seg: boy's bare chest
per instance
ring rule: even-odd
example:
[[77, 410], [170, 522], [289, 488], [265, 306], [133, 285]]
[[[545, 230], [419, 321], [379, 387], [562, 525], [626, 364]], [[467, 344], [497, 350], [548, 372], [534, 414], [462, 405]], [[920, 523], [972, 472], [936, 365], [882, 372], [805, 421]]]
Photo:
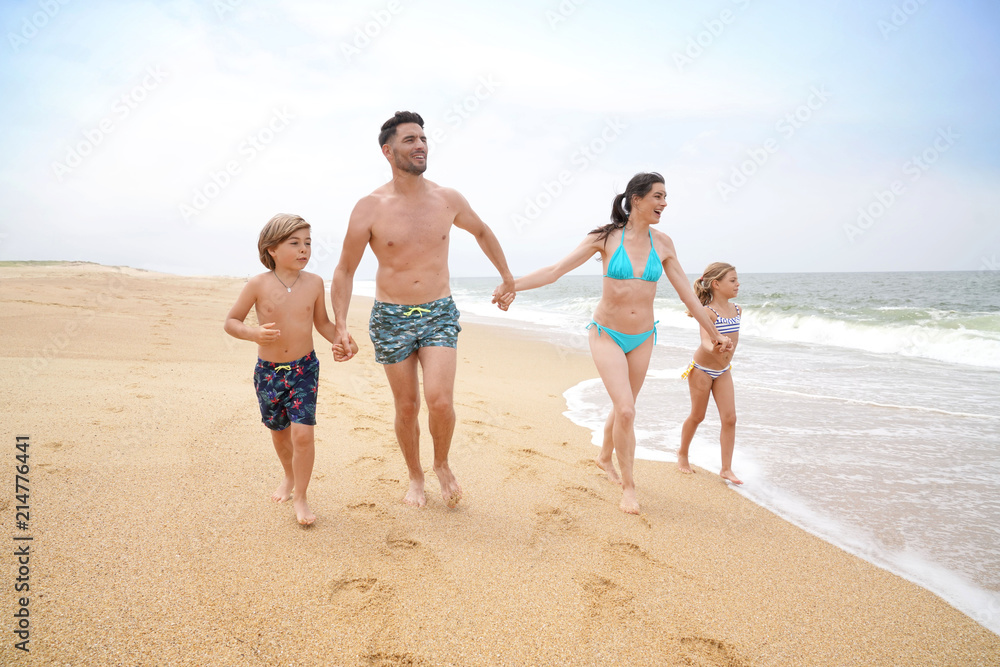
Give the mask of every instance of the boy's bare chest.
[[274, 288], [269, 288], [256, 305], [260, 322], [279, 321], [293, 322], [297, 320], [302, 322], [311, 324], [314, 305], [316, 298], [306, 286], [297, 286], [293, 284], [290, 292], [286, 286], [280, 285]]

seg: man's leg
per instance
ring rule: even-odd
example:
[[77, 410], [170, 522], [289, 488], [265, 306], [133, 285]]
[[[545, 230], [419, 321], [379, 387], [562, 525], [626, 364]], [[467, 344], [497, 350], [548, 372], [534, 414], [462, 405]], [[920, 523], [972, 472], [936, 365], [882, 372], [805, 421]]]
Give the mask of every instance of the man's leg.
[[393, 395], [395, 407], [395, 434], [407, 466], [409, 478], [409, 488], [403, 500], [406, 504], [418, 507], [426, 506], [424, 490], [424, 477], [419, 454], [419, 425], [418, 416], [419, 408], [418, 357], [415, 352], [401, 362], [383, 365]]
[[456, 420], [453, 400], [457, 361], [457, 349], [445, 346], [420, 347], [417, 354], [423, 374], [424, 392], [429, 414], [429, 425], [434, 447], [434, 460], [433, 469], [438, 478], [444, 501], [450, 507], [456, 507], [462, 496], [462, 490], [450, 468], [448, 458]]

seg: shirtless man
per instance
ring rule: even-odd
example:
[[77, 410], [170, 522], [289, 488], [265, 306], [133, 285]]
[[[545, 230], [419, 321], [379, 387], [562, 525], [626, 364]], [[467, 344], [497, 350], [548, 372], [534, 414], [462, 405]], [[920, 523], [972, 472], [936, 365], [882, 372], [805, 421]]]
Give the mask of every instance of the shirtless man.
[[419, 454], [419, 398], [418, 365], [422, 369], [424, 390], [434, 451], [433, 467], [446, 505], [453, 508], [462, 497], [462, 490], [449, 466], [448, 457], [455, 424], [453, 393], [457, 362], [458, 311], [451, 297], [448, 266], [449, 236], [453, 225], [472, 234], [503, 280], [494, 297], [505, 296], [499, 304], [504, 310], [511, 300], [514, 282], [497, 238], [460, 193], [424, 179], [428, 149], [422, 118], [414, 112], [398, 112], [382, 126], [378, 143], [392, 170], [392, 180], [360, 200], [352, 210], [339, 263], [334, 272], [331, 293], [337, 342], [350, 351], [347, 317], [355, 272], [368, 245], [377, 257], [376, 298], [368, 327], [378, 362], [383, 364], [395, 402], [395, 433], [408, 469], [409, 487], [403, 502], [416, 507], [425, 507], [424, 476]]

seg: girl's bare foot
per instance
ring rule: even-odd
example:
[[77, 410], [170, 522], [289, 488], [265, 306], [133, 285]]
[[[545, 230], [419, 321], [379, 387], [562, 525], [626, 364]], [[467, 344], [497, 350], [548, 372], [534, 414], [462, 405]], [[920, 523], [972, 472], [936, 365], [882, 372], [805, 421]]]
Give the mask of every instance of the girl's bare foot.
[[456, 507], [462, 498], [462, 490], [451, 470], [446, 463], [439, 467], [434, 467], [433, 469], [438, 479], [444, 502], [450, 508]]
[[693, 474], [694, 472], [689, 463], [687, 455], [683, 455], [678, 452], [677, 457], [678, 468], [682, 473], [689, 474]]
[[720, 476], [724, 479], [736, 485], [742, 485], [743, 483], [733, 472], [733, 470], [725, 469], [720, 472]]

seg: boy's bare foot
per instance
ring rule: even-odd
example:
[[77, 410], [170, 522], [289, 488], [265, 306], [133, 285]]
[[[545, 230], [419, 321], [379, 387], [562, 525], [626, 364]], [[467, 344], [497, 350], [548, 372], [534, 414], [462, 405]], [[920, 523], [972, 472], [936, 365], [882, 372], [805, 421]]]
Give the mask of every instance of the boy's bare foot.
[[271, 502], [281, 503], [285, 502], [290, 499], [291, 500], [294, 480], [286, 477], [271, 496]]
[[462, 490], [455, 477], [451, 471], [447, 463], [439, 467], [434, 467], [433, 469], [438, 478], [439, 484], [445, 504], [450, 508], [456, 507], [462, 498]]
[[601, 460], [599, 454], [594, 460], [597, 465], [604, 471], [608, 480], [620, 486], [621, 486], [621, 480], [614, 467], [613, 463], [610, 459], [606, 462]]
[[720, 475], [723, 479], [728, 481], [736, 485], [741, 485], [744, 483], [730, 470], [726, 469], [721, 471]]
[[426, 506], [426, 500], [422, 481], [411, 480], [408, 491], [403, 499], [403, 503], [414, 507], [422, 507]]
[[683, 455], [678, 452], [677, 457], [678, 468], [682, 473], [689, 474], [693, 474], [694, 472], [689, 463], [687, 455]]
[[635, 491], [634, 489], [623, 490], [623, 495], [620, 504], [620, 509], [624, 512], [631, 514], [639, 514], [640, 510]]
[[312, 525], [315, 521], [316, 517], [310, 509], [305, 499], [296, 499], [293, 504], [296, 512], [298, 523], [304, 526]]

